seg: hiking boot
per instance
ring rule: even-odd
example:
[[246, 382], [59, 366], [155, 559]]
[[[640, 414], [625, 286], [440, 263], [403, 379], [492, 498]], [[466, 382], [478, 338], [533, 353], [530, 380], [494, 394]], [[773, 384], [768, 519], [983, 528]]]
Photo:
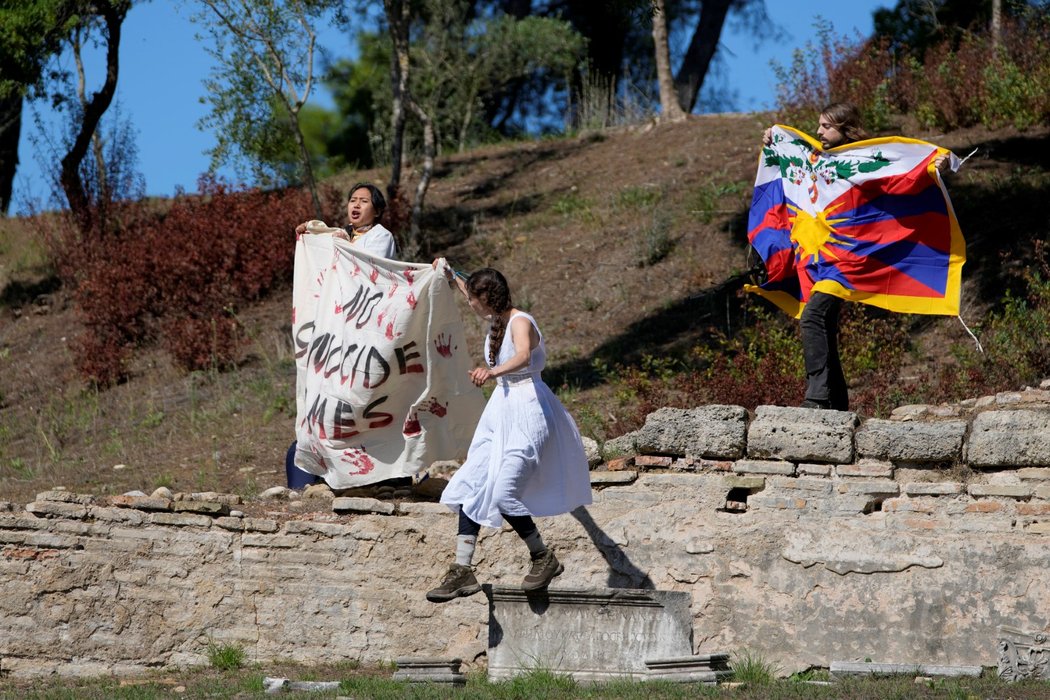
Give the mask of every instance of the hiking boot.
[[803, 408], [818, 409], [831, 409], [831, 405], [829, 400], [823, 400], [805, 399], [799, 406]]
[[426, 593], [426, 600], [433, 602], [445, 602], [458, 597], [470, 596], [480, 591], [481, 587], [476, 578], [471, 567], [454, 563], [453, 562], [440, 585]]
[[540, 552], [530, 555], [532, 562], [530, 572], [523, 578], [522, 589], [526, 591], [534, 591], [547, 588], [553, 578], [559, 575], [564, 571], [564, 567], [560, 563], [555, 556], [552, 549], [548, 548]]

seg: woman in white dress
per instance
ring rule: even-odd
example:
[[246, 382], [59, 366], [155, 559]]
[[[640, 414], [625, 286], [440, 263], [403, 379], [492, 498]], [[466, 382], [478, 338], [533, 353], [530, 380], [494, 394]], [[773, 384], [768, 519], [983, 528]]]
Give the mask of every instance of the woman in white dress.
[[544, 542], [532, 517], [564, 514], [592, 502], [588, 464], [577, 427], [568, 412], [539, 376], [546, 359], [544, 341], [532, 316], [513, 307], [508, 283], [500, 272], [486, 267], [465, 280], [456, 272], [455, 279], [475, 312], [492, 322], [485, 343], [486, 364], [471, 371], [471, 380], [478, 387], [493, 379], [497, 383], [480, 419], [463, 465], [457, 470], [442, 494], [441, 501], [460, 514], [455, 560], [441, 584], [426, 594], [429, 601], [442, 602], [481, 590], [470, 564], [481, 525], [499, 529], [505, 519], [528, 546], [532, 566], [522, 582], [523, 590], [543, 590], [564, 568]]
[[[379, 222], [386, 208], [385, 199], [380, 189], [371, 183], [363, 182], [354, 185], [349, 192], [347, 206], [348, 226], [333, 233], [334, 236], [351, 242], [354, 246], [371, 255], [389, 259], [396, 259], [397, 249], [394, 235]], [[308, 221], [295, 228], [298, 236], [309, 232]]]

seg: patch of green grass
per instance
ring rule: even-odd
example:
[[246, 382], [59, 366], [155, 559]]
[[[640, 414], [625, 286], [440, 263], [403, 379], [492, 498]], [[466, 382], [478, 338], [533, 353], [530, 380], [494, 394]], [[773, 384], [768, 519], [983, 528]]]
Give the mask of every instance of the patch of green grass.
[[36, 477], [36, 472], [31, 465], [27, 464], [21, 457], [11, 457], [6, 466], [13, 474], [17, 479], [32, 479]]
[[591, 204], [588, 200], [580, 196], [575, 191], [571, 191], [554, 200], [551, 209], [556, 213], [564, 217], [570, 218], [585, 219], [590, 216]]
[[229, 644], [231, 643], [220, 644], [210, 641], [207, 646], [206, 653], [210, 667], [217, 669], [227, 671], [240, 669], [246, 664], [246, 653], [243, 647], [237, 644]]
[[[743, 182], [726, 180], [723, 173], [710, 178], [696, 190], [692, 194], [687, 202], [689, 211], [698, 222], [706, 224], [711, 223], [717, 214], [734, 212], [745, 204], [741, 196], [749, 191], [749, 185]], [[724, 201], [730, 197], [734, 198], [729, 201]]]
[[764, 687], [772, 685], [776, 681], [778, 666], [774, 663], [766, 660], [760, 652], [745, 649], [733, 655], [731, 666], [733, 671], [733, 680], [754, 687]]
[[652, 217], [652, 223], [639, 232], [636, 242], [637, 267], [643, 267], [652, 266], [666, 258], [675, 247], [675, 241], [670, 230], [670, 223], [666, 215], [658, 213]]
[[715, 697], [736, 700], [804, 700], [819, 699], [884, 700], [891, 698], [945, 698], [963, 700], [1010, 697], [1016, 700], [1046, 700], [1050, 695], [1050, 683], [1043, 681], [1008, 683], [990, 674], [981, 678], [940, 678], [918, 684], [911, 675], [883, 677], [847, 677], [827, 686], [813, 685], [797, 680], [771, 680], [765, 685], [751, 684], [730, 688], [702, 684], [620, 679], [582, 685], [570, 677], [540, 668], [505, 681], [489, 682], [483, 669], [468, 670], [466, 687], [454, 688], [439, 684], [415, 684], [392, 680], [393, 663], [360, 667], [353, 663], [328, 664], [318, 667], [275, 661], [227, 670], [203, 667], [157, 672], [129, 679], [108, 675], [92, 678], [17, 679], [0, 677], [0, 699], [51, 698], [83, 700], [187, 698], [212, 698], [226, 700], [267, 697], [263, 685], [263, 676], [300, 680], [340, 681], [339, 691], [283, 692], [280, 697], [326, 699], [341, 696], [382, 700], [461, 698], [465, 700], [580, 700], [689, 700]]
[[663, 196], [661, 191], [652, 187], [638, 186], [631, 186], [622, 190], [616, 195], [615, 204], [618, 208], [625, 209], [652, 208], [661, 202]]
[[163, 487], [174, 491], [176, 482], [175, 478], [169, 473], [164, 473], [157, 477], [155, 484], [155, 488], [159, 488]]
[[166, 416], [164, 412], [156, 409], [152, 409], [147, 411], [141, 422], [142, 427], [149, 429], [158, 427], [163, 423]]

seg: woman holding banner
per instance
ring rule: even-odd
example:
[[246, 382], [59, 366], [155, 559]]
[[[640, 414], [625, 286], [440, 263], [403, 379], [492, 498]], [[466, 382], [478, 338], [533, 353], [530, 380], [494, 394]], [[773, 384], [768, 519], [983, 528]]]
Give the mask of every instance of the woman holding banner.
[[[334, 236], [348, 241], [364, 252], [379, 257], [396, 260], [397, 250], [396, 242], [392, 233], [379, 222], [386, 209], [385, 199], [380, 189], [373, 184], [366, 182], [361, 182], [354, 185], [349, 191], [347, 207], [348, 226], [333, 233]], [[305, 222], [296, 228], [296, 234], [301, 235], [311, 232], [313, 222]]]
[[499, 529], [505, 519], [529, 548], [531, 567], [521, 586], [528, 591], [544, 589], [565, 569], [542, 539], [533, 517], [564, 514], [592, 502], [588, 464], [577, 427], [568, 412], [541, 378], [546, 356], [543, 338], [532, 316], [513, 307], [509, 286], [502, 273], [490, 268], [482, 269], [465, 279], [440, 260], [435, 265], [445, 265], [445, 274], [456, 281], [474, 312], [491, 323], [485, 342], [486, 363], [470, 372], [471, 381], [478, 387], [493, 379], [497, 383], [476, 430], [465, 461], [444, 490], [440, 501], [459, 513], [459, 521], [455, 560], [440, 585], [425, 594], [431, 602], [442, 602], [477, 593], [481, 588], [470, 566], [481, 525]]
[[[348, 227], [333, 230], [320, 221], [305, 222], [296, 227], [296, 237], [306, 234], [324, 232], [347, 241], [365, 253], [387, 259], [396, 259], [397, 247], [394, 235], [379, 222], [386, 210], [386, 202], [381, 190], [372, 183], [358, 182], [349, 190], [347, 206]], [[298, 468], [294, 464], [298, 441], [293, 441], [286, 455], [286, 475], [289, 488], [299, 488], [321, 481], [320, 477]]]

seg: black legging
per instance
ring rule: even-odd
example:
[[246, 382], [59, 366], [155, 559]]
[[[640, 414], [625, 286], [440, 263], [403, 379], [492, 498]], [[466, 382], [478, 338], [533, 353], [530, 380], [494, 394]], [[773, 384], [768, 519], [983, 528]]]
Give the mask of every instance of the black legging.
[[[514, 516], [505, 514], [501, 514], [523, 541], [537, 531], [538, 529], [531, 516], [527, 515], [521, 516]], [[460, 507], [459, 514], [458, 535], [477, 536], [480, 531], [480, 524], [469, 518]]]

